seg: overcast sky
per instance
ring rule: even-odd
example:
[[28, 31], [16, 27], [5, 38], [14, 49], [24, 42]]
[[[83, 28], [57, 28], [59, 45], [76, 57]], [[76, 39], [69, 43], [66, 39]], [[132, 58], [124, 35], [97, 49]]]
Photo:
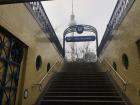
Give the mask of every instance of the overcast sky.
[[[117, 0], [74, 0], [74, 9], [75, 19], [77, 24], [85, 24], [95, 26], [93, 27], [97, 28], [99, 36], [99, 43], [103, 35], [109, 20], [116, 4]], [[48, 1], [42, 2], [46, 12], [54, 28], [55, 30], [56, 28], [56, 32], [60, 40], [62, 40], [63, 31], [67, 28], [70, 21], [71, 9], [71, 0], [54, 0], [52, 1]]]
[[[93, 26], [97, 29], [99, 38], [99, 44], [105, 31], [107, 25], [111, 16], [117, 1], [118, 0], [74, 0], [74, 9], [75, 19], [77, 24], [84, 24]], [[52, 24], [53, 28], [54, 28], [59, 39], [62, 44], [63, 37], [63, 33], [66, 28], [67, 28], [70, 21], [70, 17], [72, 9], [71, 3], [72, 5], [72, 0], [54, 0], [52, 1], [46, 1], [42, 2], [42, 3], [49, 18]]]

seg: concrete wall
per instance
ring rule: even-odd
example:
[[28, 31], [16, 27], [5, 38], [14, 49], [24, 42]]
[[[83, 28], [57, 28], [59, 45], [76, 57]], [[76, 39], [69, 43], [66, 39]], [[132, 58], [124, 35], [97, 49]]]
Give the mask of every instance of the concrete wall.
[[[27, 9], [24, 4], [11, 4], [7, 5], [1, 5], [0, 8], [0, 25], [6, 29], [14, 35], [20, 40], [27, 46], [25, 50], [24, 61], [22, 64], [19, 83], [17, 96], [16, 105], [33, 105], [38, 97], [41, 93], [43, 89], [42, 88], [41, 92], [37, 86], [33, 86], [33, 84], [37, 84], [47, 72], [47, 63], [50, 62], [51, 66], [57, 61], [59, 61], [59, 63], [62, 59], [57, 50], [54, 46], [48, 39], [45, 35], [45, 33], [43, 33], [38, 24], [34, 18]], [[36, 70], [35, 64], [37, 55], [40, 55], [42, 58], [42, 65], [39, 71]], [[54, 72], [55, 71], [50, 71], [50, 72], [48, 76], [42, 83], [43, 88], [47, 83], [49, 79]], [[23, 93], [25, 89], [28, 89], [29, 94], [27, 99], [24, 99]], [[60, 70], [58, 69], [62, 66], [62, 62], [55, 67], [55, 70]]]
[[[130, 86], [129, 84], [125, 93], [133, 104], [134, 105], [140, 105], [140, 100], [139, 102], [140, 96], [140, 58], [136, 42], [139, 38], [140, 40], [140, 0], [135, 0], [134, 4], [130, 10], [128, 14], [124, 20], [121, 24], [119, 28], [116, 32], [112, 39], [104, 50], [104, 51], [100, 56], [101, 60], [102, 58], [103, 60], [102, 64], [104, 61], [104, 59], [108, 59], [108, 60], [112, 66], [114, 60], [115, 63], [116, 61], [117, 67], [117, 72], [121, 74], [123, 73], [128, 79], [126, 80], [130, 81]], [[126, 53], [128, 57], [129, 63], [128, 69], [126, 70], [122, 62], [122, 57], [123, 53]]]

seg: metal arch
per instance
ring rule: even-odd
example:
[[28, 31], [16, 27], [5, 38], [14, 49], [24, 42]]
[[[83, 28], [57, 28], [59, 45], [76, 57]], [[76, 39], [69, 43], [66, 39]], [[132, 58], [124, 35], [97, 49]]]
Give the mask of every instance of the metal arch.
[[[88, 25], [80, 25], [84, 27], [84, 31], [95, 32], [93, 33], [97, 34], [97, 31], [95, 27]], [[68, 34], [72, 32], [76, 32], [76, 27], [80, 26], [78, 25], [73, 25], [75, 26], [71, 26], [66, 29], [63, 34], [64, 35]]]
[[[65, 58], [65, 36], [70, 33], [75, 32], [77, 32], [76, 29], [78, 26], [83, 26], [84, 28], [83, 32], [84, 31], [86, 31], [95, 33], [96, 37], [96, 51], [97, 53], [98, 44], [98, 33], [95, 27], [88, 25], [78, 24], [80, 25], [77, 25], [71, 26], [66, 29], [63, 34], [63, 55]], [[99, 54], [97, 54], [97, 55], [98, 55]]]

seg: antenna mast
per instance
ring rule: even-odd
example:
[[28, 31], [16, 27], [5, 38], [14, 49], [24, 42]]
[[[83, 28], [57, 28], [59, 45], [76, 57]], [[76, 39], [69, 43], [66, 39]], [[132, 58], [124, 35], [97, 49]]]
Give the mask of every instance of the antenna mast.
[[[73, 26], [76, 25], [75, 17], [74, 13], [74, 9], [73, 0], [72, 1], [72, 13], [70, 17], [70, 21], [69, 26]], [[75, 47], [74, 42], [72, 42], [71, 47], [71, 60], [74, 61], [75, 59]], [[72, 36], [74, 36], [74, 32], [72, 32]]]

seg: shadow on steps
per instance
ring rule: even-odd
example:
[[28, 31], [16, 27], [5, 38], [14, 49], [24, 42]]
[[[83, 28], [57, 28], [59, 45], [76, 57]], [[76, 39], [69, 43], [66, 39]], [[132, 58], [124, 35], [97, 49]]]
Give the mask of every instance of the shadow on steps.
[[93, 62], [95, 63], [81, 62], [83, 63], [79, 62], [66, 62], [63, 67], [62, 70], [62, 72], [77, 72], [82, 73], [80, 72], [85, 73], [90, 73], [99, 72], [103, 72], [103, 71], [99, 65], [97, 64], [99, 63]]

